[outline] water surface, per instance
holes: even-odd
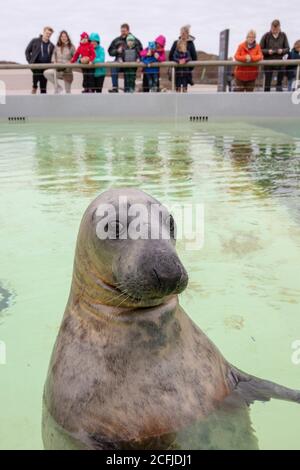
[[[89,203],[97,194],[112,186],[133,186],[141,188],[166,203],[199,203],[205,206],[205,242],[202,250],[190,253],[182,240],[178,245],[178,251],[190,275],[190,287],[181,297],[181,303],[189,314],[216,344],[228,360],[248,372],[300,389],[300,366],[292,363],[292,343],[300,338],[300,145],[299,122],[291,121],[284,125],[275,121],[248,124],[239,122],[193,124],[116,123],[89,122],[0,125],[0,340],[6,344],[7,364],[0,367],[0,449],[42,449],[40,428],[42,391],[51,352],[68,297],[76,238],[82,214]],[[294,404],[273,401],[265,404],[255,404],[251,409],[251,416],[261,449],[300,449],[300,407]]]

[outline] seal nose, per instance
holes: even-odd
[[[184,291],[187,286],[188,282],[188,276],[186,271],[180,262],[176,259],[163,259],[152,271],[152,275],[155,283],[155,287],[158,292],[163,295],[178,294]]]

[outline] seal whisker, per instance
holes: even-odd
[[[111,302],[109,301],[120,299],[122,296],[127,295],[125,293],[121,292],[120,293],[117,297],[115,296],[114,296],[107,300],[107,302]]]
[[[117,307],[118,308],[125,302],[130,298],[129,294]]]

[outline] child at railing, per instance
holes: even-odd
[[[294,91],[295,89],[296,88],[300,86],[300,84],[296,82],[296,86],[294,88],[294,82],[296,81],[297,73],[297,66],[288,66],[288,91]],[[300,60],[300,40],[299,40],[294,44],[294,48],[289,52],[288,59],[291,60]]]
[[[144,49],[140,54],[142,58],[142,62],[148,65],[149,64],[157,62],[162,62],[166,60],[165,47],[166,40],[164,36],[161,35],[156,38],[155,42],[149,42],[148,48]],[[159,91],[159,67],[150,67],[148,68],[144,68],[143,75],[143,92],[155,92]]]
[[[134,36],[129,33],[126,39],[126,45],[122,57],[124,62],[140,62],[139,53],[139,49]],[[124,91],[127,92],[133,93],[135,90],[136,74],[137,68],[126,68],[124,74],[125,87]]]
[[[81,34],[81,39],[80,44],[75,53],[70,63],[74,63],[78,61],[82,64],[92,64],[96,57],[95,49],[89,40],[89,35],[85,32]],[[92,92],[94,81],[94,69],[82,69],[83,75],[83,93],[88,93]]]
[[[93,64],[100,63],[105,63],[105,53],[104,49],[100,44],[100,37],[98,33],[91,33],[89,38],[95,50],[96,57]],[[92,91],[96,93],[102,93],[103,86],[106,73],[106,69],[103,67],[99,67],[94,70],[93,81]]]
[[[188,85],[190,77],[190,69],[187,67],[178,67],[175,71],[176,92],[187,92]],[[177,41],[176,49],[174,53],[173,60],[181,65],[187,64],[191,59],[191,55],[187,48],[187,41],[181,39]]]
[[[158,91],[159,83],[159,67],[146,67],[143,71],[144,75],[143,84],[148,91],[154,92]],[[158,62],[156,51],[156,47],[155,42],[149,42],[148,48],[141,51],[141,55],[142,61],[145,65],[149,65]]]

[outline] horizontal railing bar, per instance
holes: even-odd
[[[180,64],[170,61],[153,63],[151,64],[145,64],[142,62],[128,62],[124,63],[114,62],[109,62],[86,65],[82,64],[59,64],[55,63],[43,64],[0,64],[0,70],[38,70],[53,69],[60,70],[66,68],[70,70],[87,69],[105,68],[109,69],[116,68],[135,68],[139,67],[144,68],[153,68],[176,67],[174,68],[203,66],[208,67],[233,66],[280,66],[300,66],[300,60],[266,60],[258,62],[252,62],[248,63],[226,60],[205,60],[201,61],[191,61],[186,64]]]

